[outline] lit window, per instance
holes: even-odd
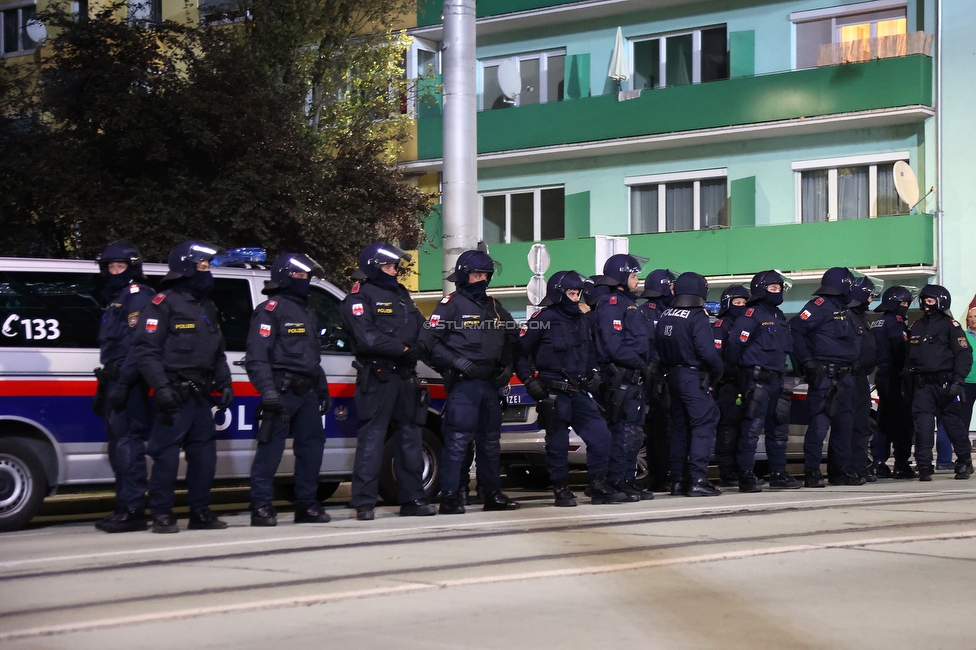
[[[565,73],[565,50],[551,51],[516,55],[508,57],[485,60],[481,62],[481,86],[479,110],[493,110],[527,105],[562,101],[564,97]],[[498,76],[501,64],[507,60],[513,62],[521,82],[519,92],[513,97],[507,97],[502,90],[502,85]]]
[[[726,171],[722,169],[691,173],[667,174],[629,178],[625,180],[629,189],[630,205],[630,234],[688,231],[705,229],[724,228],[729,226]]]
[[[897,160],[907,160],[907,154],[884,154],[877,156],[798,163],[793,165],[796,178],[798,221],[803,223],[859,219],[880,216],[907,214],[910,207],[900,199],[895,189],[893,167]]]
[[[794,13],[790,17],[796,28],[796,68],[801,69],[881,58],[886,58],[917,53],[927,53],[931,46],[926,39],[907,34],[907,8],[905,4],[895,4],[887,2],[867,2],[843,7],[806,11]]]
[[[686,85],[728,78],[729,66],[726,25],[673,34],[632,38],[629,42],[632,66],[630,88],[634,90]]]
[[[545,187],[539,188],[487,193],[481,194],[482,224],[482,239],[487,244],[495,244],[563,239],[565,235],[565,200],[563,187]]]

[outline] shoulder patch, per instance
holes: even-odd
[[[129,328],[133,328],[137,326],[139,316],[139,312],[138,311],[132,312],[128,314],[127,319],[127,323]]]
[[[519,336],[522,337],[528,332],[528,327],[527,323],[521,325],[519,333]]]
[[[955,320],[953,320],[951,321],[953,326],[958,327],[960,326],[958,322]]]
[[[898,322],[904,322],[905,319],[900,315],[897,315],[896,317]]]
[[[717,319],[715,323],[714,324],[715,327],[721,327],[723,320],[724,319]]]
[[[656,309],[656,303],[654,302],[648,302],[647,304],[649,308],[654,309]]]
[[[957,340],[961,348],[965,349],[969,347],[966,337],[958,337]]]
[[[444,296],[440,302],[440,304],[446,304],[450,301],[453,294],[449,294],[445,296]]]
[[[744,343],[748,341],[750,337],[750,332],[748,331],[743,330],[740,334],[739,336],[739,340]]]
[[[751,307],[747,309],[745,313],[745,316],[750,317],[752,316],[755,310],[753,307]]]
[[[803,310],[799,315],[800,319],[806,321],[804,320],[808,320],[812,315],[811,312],[807,310]]]
[[[139,293],[140,289],[138,284],[133,283],[129,285],[130,289],[130,293],[135,294],[135,293]]]
[[[261,324],[259,330],[259,336],[266,338],[270,337],[272,332],[272,328],[270,324]]]
[[[353,315],[358,317],[364,315],[364,307],[363,303],[354,303],[352,306],[352,311]]]
[[[150,334],[156,332],[158,327],[158,319],[147,319],[145,326],[145,331]]]
[[[273,312],[278,304],[276,300],[269,300],[265,306],[265,310],[269,312]]]
[[[609,304],[615,305],[616,303],[617,305],[617,296],[614,295],[609,297]]]
[[[612,323],[613,329],[616,331],[622,331],[623,328],[621,320],[613,320]]]
[[[823,297],[819,297],[814,300],[815,304],[819,306],[824,304],[825,301]]]
[[[156,305],[157,305],[161,304],[164,300],[167,294],[163,293],[159,293],[153,298],[152,303]]]
[[[714,347],[717,349],[721,349],[723,346],[723,341],[720,339],[714,339]]]
[[[432,314],[429,320],[430,327],[435,328],[439,327],[440,321],[440,315],[435,313],[436,314]]]
[[[359,292],[360,290],[360,282],[355,282],[352,286],[350,290],[350,293],[355,294]]]
[[[628,304],[627,309],[637,310],[638,308],[637,306],[633,305],[629,305]]]

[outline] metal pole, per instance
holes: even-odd
[[[444,293],[454,291],[453,283],[446,282],[446,277],[453,271],[457,258],[463,251],[475,248],[478,240],[477,149],[476,62],[475,54],[476,32],[475,0],[444,0],[443,61],[443,171],[442,182]]]
[[[944,272],[943,268],[944,246],[943,183],[943,133],[942,64],[943,56],[942,49],[943,13],[942,0],[937,0],[936,7],[936,109],[935,121],[936,141],[936,226],[937,230],[936,253],[936,284],[944,285]]]

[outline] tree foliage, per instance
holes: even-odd
[[[387,27],[407,7],[399,0],[250,0],[241,10],[246,19],[216,29],[171,22],[150,26],[129,24],[122,4],[109,6],[80,23],[56,6],[41,17],[55,35],[35,77],[24,80],[12,66],[0,70],[0,148],[9,152],[0,163],[0,219],[15,226],[0,238],[3,253],[90,257],[111,241],[123,239],[139,245],[147,259],[163,260],[172,245],[193,236],[227,247],[264,245],[270,252],[301,251],[315,256],[334,279],[340,279],[362,246],[381,238],[412,248],[419,243],[431,197],[404,183],[393,162],[408,134],[408,126],[399,101],[407,89],[402,66],[405,42]]]

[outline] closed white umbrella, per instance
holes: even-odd
[[[627,52],[621,28],[617,28],[615,43],[609,67],[608,76],[619,83],[625,81],[629,78],[629,64],[627,58]]]

